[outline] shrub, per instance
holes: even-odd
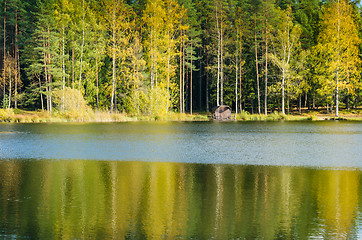
[[[14,113],[13,109],[0,109],[0,122],[11,122],[14,116]]]
[[[56,89],[53,93],[53,100],[56,108],[59,112],[63,113],[65,117],[69,120],[85,121],[89,120],[93,118],[94,114],[91,108],[87,104],[82,95],[78,90],[69,88],[70,87],[65,87],[65,89]]]
[[[251,117],[250,113],[249,113],[246,111],[242,111],[242,112],[236,115],[236,120],[250,120],[250,115]]]

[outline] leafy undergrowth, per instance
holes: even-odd
[[[362,115],[359,111],[359,113],[352,113],[349,111],[345,111],[338,114],[341,116],[337,117],[332,114],[321,114],[317,112],[313,112],[293,115],[284,115],[281,113],[275,112],[267,115],[251,114],[247,112],[243,112],[239,114],[237,114],[235,118],[236,120],[245,121],[278,121],[282,120],[291,121],[310,121],[333,120],[339,120],[358,121],[362,121]]]
[[[139,121],[209,121],[211,118],[209,113],[196,113],[192,114],[184,113],[169,113],[162,115],[144,115],[140,116],[134,115],[129,115],[125,113],[111,113],[107,111],[95,111],[91,110],[85,111],[67,111],[63,112],[55,111],[51,114],[46,111],[30,111],[15,109],[0,109],[0,122],[23,123],[61,122],[116,122]],[[309,121],[332,120],[362,121],[362,116],[361,111],[353,113],[350,111],[343,111],[338,118],[331,114],[322,114],[315,112],[305,113],[301,115],[286,115],[276,112],[267,115],[251,114],[244,111],[236,115],[232,114],[232,120],[241,121]]]
[[[275,112],[267,115],[261,114],[262,115],[256,114],[251,114],[247,112],[243,111],[242,113],[236,115],[236,120],[249,121],[278,121],[283,120],[294,121],[311,120],[315,120],[316,119],[312,116],[308,115],[285,115],[281,113]]]
[[[148,115],[142,116],[130,115],[123,113],[111,113],[107,111],[67,111],[63,112],[55,111],[51,114],[46,111],[30,111],[15,109],[0,109],[0,122],[21,123],[31,123],[54,122],[115,122],[138,121],[205,121],[210,120],[206,114],[192,114],[169,113],[164,115],[158,116]]]

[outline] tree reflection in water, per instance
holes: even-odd
[[[360,179],[361,171],[353,169],[334,170],[288,167],[233,165],[214,165],[158,162],[76,161],[43,161],[16,160],[0,162],[0,237],[14,236],[20,238],[63,239],[135,238],[139,239],[182,238],[210,239],[263,238],[267,239],[280,238],[294,239],[315,237],[332,238],[352,238],[357,236],[361,223],[358,219],[360,204]]]

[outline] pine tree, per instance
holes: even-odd
[[[36,29],[33,35],[34,43],[35,47],[34,49],[36,56],[32,63],[32,68],[38,68],[40,65],[42,69],[41,74],[44,81],[45,92],[47,103],[47,111],[52,112],[53,108],[52,93],[54,85],[54,79],[60,79],[62,75],[61,63],[59,65],[59,56],[58,47],[61,41],[56,31],[54,15],[51,14],[54,6],[52,2],[46,1],[48,2],[39,2],[38,5],[39,10],[38,17],[38,21],[36,24]]]
[[[66,32],[71,20],[70,14],[71,2],[67,0],[60,0],[55,3],[55,7],[54,16],[58,31],[59,31],[60,43],[59,49],[58,51],[61,63],[61,67],[62,71],[61,76],[61,87],[63,91],[62,101],[61,105],[61,109],[64,110],[64,103],[65,99],[64,92],[66,84],[66,76],[67,78],[66,70],[66,66],[65,62],[68,57],[66,53],[66,44],[67,32]]]
[[[196,56],[197,51],[195,50],[201,47],[200,42],[201,42],[200,35],[201,35],[199,18],[196,10],[195,5],[191,0],[186,0],[182,2],[182,3],[185,8],[187,12],[187,20],[186,24],[188,27],[185,32],[187,39],[186,38],[185,57],[186,65],[189,70],[189,105],[190,115],[193,111],[193,84],[194,86],[193,79],[194,71],[199,71],[199,69],[196,69],[195,62],[200,59],[199,56]]]

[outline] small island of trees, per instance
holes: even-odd
[[[132,116],[161,116],[173,113],[209,112],[214,106],[230,105],[236,114],[246,112],[266,115],[277,112],[283,115],[321,108],[327,113],[339,116],[340,109],[357,108],[361,103],[361,53],[362,21],[359,1],[337,0],[227,0],[141,0],[137,1],[115,0],[3,0],[0,5],[2,16],[2,43],[0,59],[0,107],[6,109],[41,110],[50,114],[54,113],[103,111],[111,114],[122,113]]]

